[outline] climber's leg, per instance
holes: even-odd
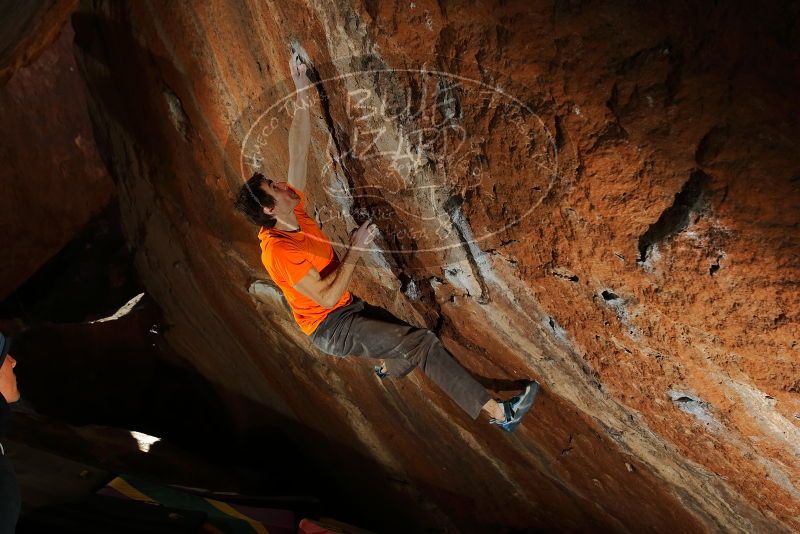
[[[312,335],[312,342],[325,353],[338,356],[350,355],[369,358],[386,358],[386,370],[393,376],[403,376],[418,366],[452,399],[474,419],[478,416],[483,407],[496,404],[485,390],[447,351],[432,332],[403,323],[395,323],[367,316],[364,312],[364,302],[355,298],[353,303],[331,312]]]

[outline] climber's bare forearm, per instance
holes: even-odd
[[[308,154],[310,142],[310,121],[308,89],[299,92],[296,101],[295,110],[289,134],[289,160],[288,183],[297,189],[304,190],[306,183]]]
[[[318,272],[312,268],[307,275],[293,286],[297,291],[313,300],[325,308],[331,308],[339,301],[346,290],[351,280],[357,263],[361,253],[350,248],[345,254],[342,262],[331,272],[322,278]]]
[[[326,307],[332,307],[339,301],[347,289],[352,278],[360,253],[353,251],[349,249],[345,254],[343,260],[332,273],[322,280],[326,283],[327,288],[325,292]]]

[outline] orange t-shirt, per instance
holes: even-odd
[[[292,287],[308,273],[312,266],[324,277],[339,265],[339,261],[328,239],[315,222],[305,211],[305,195],[295,188],[290,187],[301,199],[293,211],[301,228],[297,231],[289,232],[262,227],[259,232],[262,252],[262,261],[272,280],[280,287],[292,310],[295,320],[306,335],[311,335],[317,327],[331,311],[349,303],[351,299],[351,293],[347,290],[332,308],[325,308]]]

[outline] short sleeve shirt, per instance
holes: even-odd
[[[306,276],[312,267],[324,276],[336,268],[339,261],[328,239],[316,223],[305,211],[305,196],[300,190],[290,187],[301,198],[294,210],[300,229],[290,232],[262,227],[259,232],[262,252],[262,262],[273,281],[280,287],[292,310],[295,320],[306,335],[310,335],[332,310],[350,303],[351,293],[347,290],[332,308],[326,308],[297,291],[293,286],[300,280]]]

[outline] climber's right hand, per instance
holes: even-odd
[[[351,247],[357,249],[365,249],[373,242],[378,233],[377,226],[371,223],[371,219],[367,219],[361,226],[352,232],[350,241],[351,243]]]

